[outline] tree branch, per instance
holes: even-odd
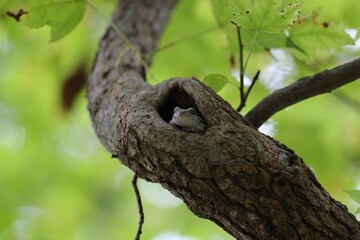
[[[92,73],[89,79],[87,93],[90,114],[95,131],[100,140],[110,153],[131,169],[140,177],[146,180],[160,183],[183,201],[194,214],[211,220],[237,239],[360,239],[360,225],[354,216],[347,211],[346,207],[332,198],[320,185],[313,174],[300,157],[287,147],[260,133],[212,90],[195,79],[179,78],[170,79],[154,87],[148,85],[144,80],[144,72],[141,61],[126,51],[126,43],[110,28],[102,39]],[[153,51],[176,0],[122,0],[112,18],[139,51],[144,55]],[[204,120],[209,128],[203,133],[190,133],[180,130],[169,123],[175,106],[183,108],[194,107]]]
[[[140,237],[142,233],[142,227],[144,223],[144,214],[142,202],[140,193],[138,188],[137,183],[138,176],[135,173],[132,180],[132,184],[134,191],[138,207],[139,217],[138,229],[135,238],[135,240],[140,240]]]
[[[245,117],[254,127],[258,128],[275,113],[287,107],[311,97],[330,92],[335,89],[347,84],[360,78],[360,59],[356,59],[351,62],[341,65],[330,70],[326,70],[313,76],[302,78],[286,87],[277,90],[259,102],[252,110],[247,113]]]
[[[238,41],[239,53],[239,63],[240,67],[239,72],[239,79],[240,85],[239,89],[240,93],[240,104],[237,110],[239,113],[245,105],[246,103],[244,88],[244,78],[245,74],[244,70],[243,53],[244,47],[242,42],[241,31],[240,27],[233,23],[236,28]]]

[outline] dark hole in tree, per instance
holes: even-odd
[[[201,117],[201,115],[192,98],[187,92],[182,89],[178,87],[174,87],[176,88],[171,89],[168,94],[167,96],[162,103],[158,108],[158,112],[161,117],[167,122],[169,122],[172,118],[173,112],[175,107],[179,107],[183,109],[186,109],[191,107],[195,109],[198,113]]]

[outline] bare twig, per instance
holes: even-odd
[[[144,215],[142,203],[140,193],[137,186],[137,181],[138,177],[135,173],[132,182],[132,184],[136,197],[138,208],[140,218],[139,220],[137,233],[135,237],[135,240],[140,240],[140,236],[142,233],[142,228],[144,221]]]
[[[313,76],[304,77],[286,87],[277,90],[265,98],[256,105],[245,117],[254,127],[258,128],[275,113],[289,106],[311,97],[330,92],[335,89],[347,84],[360,78],[360,58],[348,63],[341,65],[330,70],[326,70]]]
[[[244,71],[243,52],[243,45],[241,36],[241,32],[240,27],[233,22],[231,22],[235,25],[237,32],[238,41],[239,51],[239,61],[240,69],[239,74],[240,88],[239,86],[240,94],[240,104],[238,108],[237,107],[237,111],[240,111],[245,105],[245,101],[244,82]]]
[[[260,71],[259,69],[253,78],[252,82],[251,83],[251,84],[247,90],[246,94],[245,95],[245,101],[247,101],[249,95],[253,87],[258,79],[260,72]]]
[[[240,104],[237,109],[238,113],[239,112],[246,106],[246,102],[250,92],[255,83],[258,78],[260,71],[257,72],[253,79],[253,80],[246,93],[245,92],[244,87],[245,83],[244,85],[245,70],[248,62],[251,55],[253,45],[257,35],[257,32],[255,33],[254,38],[252,42],[252,44],[250,48],[249,54],[244,64],[244,60],[243,52],[244,50],[244,45],[242,41],[241,32],[240,26],[238,26],[235,22],[231,22],[236,26],[238,40],[239,52],[239,62],[240,68],[239,75],[240,85],[239,89],[240,93]]]
[[[239,113],[246,105],[246,103],[250,93],[258,78],[260,73],[260,70],[258,71],[257,72],[253,78],[253,79],[249,87],[246,92],[244,97],[244,101],[240,105],[237,110]]]

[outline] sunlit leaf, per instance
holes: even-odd
[[[229,0],[211,0],[213,14],[220,28],[224,31],[230,52],[234,53],[238,51],[238,44],[235,25],[234,26],[231,22],[232,16],[229,6]]]
[[[287,37],[284,32],[270,33],[256,29],[244,29],[242,26],[241,33],[244,47],[248,48],[252,47],[252,51],[256,52],[261,51],[267,48],[281,48],[286,47],[286,39]],[[229,41],[230,48],[235,54],[238,50],[238,40],[236,34],[236,30],[235,25],[231,24],[232,16],[229,5],[229,0],[212,0],[212,6],[214,15],[219,25],[219,26],[223,28],[227,36],[227,40]]]
[[[332,23],[326,22],[320,23],[317,21],[307,18],[309,19],[301,19],[293,26],[289,32],[289,42],[296,46],[297,50],[301,49],[305,57],[309,58],[318,50],[327,50],[331,48],[346,45],[353,45],[354,43],[353,39],[344,31],[344,29]]]
[[[228,8],[229,2],[229,0],[211,0],[212,8],[215,18],[218,24],[222,27],[226,24],[230,24],[231,14],[229,7]]]
[[[273,33],[269,33],[261,31],[259,32],[256,30],[245,29],[241,31],[243,42],[245,48],[249,48],[252,47],[252,51],[255,52],[262,51],[266,49],[275,48],[282,48],[286,47],[286,43],[287,37],[285,33],[283,32]]]
[[[302,3],[301,1],[296,2],[288,4],[286,7],[282,8],[282,1],[280,0],[229,0],[233,15],[233,21],[239,26],[243,29],[251,29],[261,31],[270,32],[274,33],[289,29],[292,25],[296,19],[301,7]]]
[[[360,204],[360,190],[345,190],[346,193],[356,202]],[[359,211],[359,210],[360,209],[356,210]]]
[[[225,76],[221,74],[210,74],[206,76],[203,81],[216,92],[219,92],[225,85],[228,81],[228,78]]]
[[[83,17],[85,12],[86,6],[86,0],[55,0],[50,2],[45,0],[33,0],[27,2],[28,9],[25,9],[28,13],[21,18],[21,22],[29,27],[34,28],[38,28],[47,25],[51,27],[51,35],[50,42],[56,41],[60,39],[70,32],[76,27]]]
[[[286,41],[286,45],[287,47],[295,49],[305,54],[307,53],[303,50],[297,45],[289,38],[287,38]]]

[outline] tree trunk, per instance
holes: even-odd
[[[209,219],[217,224],[237,239],[360,239],[360,225],[352,214],[348,212],[346,207],[332,198],[321,186],[310,169],[306,165],[293,151],[270,137],[263,135],[210,89],[196,79],[175,78],[153,87],[144,81],[145,65],[139,54],[144,55],[154,50],[176,0],[122,0],[113,16],[113,20],[134,45],[137,51],[128,46],[125,40],[113,28],[109,28],[101,42],[89,82],[87,94],[92,122],[97,135],[107,150],[142,178],[162,185],[184,201],[192,212],[198,216]],[[168,123],[176,106],[183,108],[194,107],[205,121],[208,127],[204,133],[189,133],[176,128]]]

